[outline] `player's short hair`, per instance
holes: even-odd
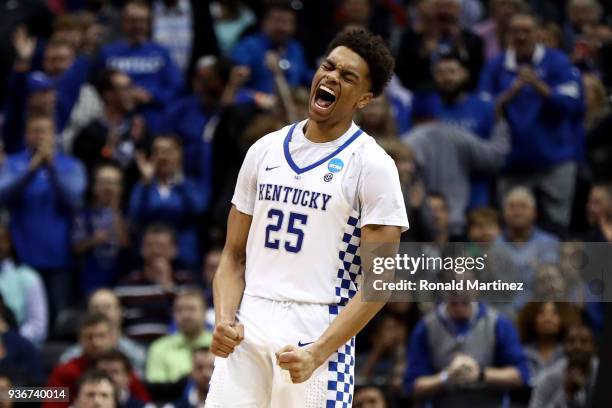
[[[96,363],[105,362],[120,362],[122,365],[125,372],[130,373],[132,372],[132,365],[128,357],[122,352],[116,349],[112,349],[106,352],[105,352],[96,359]]]
[[[337,35],[329,45],[326,54],[328,54],[337,47],[343,46],[350,49],[364,59],[368,65],[371,84],[371,91],[375,97],[381,95],[390,80],[394,69],[394,59],[389,50],[382,37],[373,34],[363,28],[350,28],[344,30]]]
[[[467,216],[468,226],[470,226],[478,222],[483,222],[489,224],[494,224],[499,225],[500,221],[499,217],[499,213],[494,209],[486,207],[482,207],[470,211]]]

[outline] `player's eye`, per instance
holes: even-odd
[[[324,63],[323,65],[322,63],[322,68],[327,71],[333,70],[333,66],[332,68],[331,64]]]

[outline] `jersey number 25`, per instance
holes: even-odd
[[[287,233],[295,236],[296,240],[284,240],[284,247],[287,252],[298,253],[301,249],[304,237],[304,231],[299,227],[306,226],[308,217],[304,214],[289,212],[289,219],[287,227]],[[272,249],[279,249],[281,244],[280,239],[275,239],[272,237],[273,233],[280,231],[283,226],[284,214],[281,210],[275,209],[270,209],[266,218],[273,220],[266,228],[265,243],[265,247]]]

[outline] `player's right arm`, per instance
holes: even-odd
[[[232,206],[228,219],[227,235],[219,266],[213,281],[213,289],[216,324],[211,349],[214,354],[220,357],[227,357],[242,340],[244,336],[244,330],[241,324],[236,321],[235,317],[244,292],[245,282],[246,242],[253,217],[241,212]]]

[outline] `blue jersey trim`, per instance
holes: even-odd
[[[363,133],[363,130],[359,129],[344,143],[336,150],[329,155],[322,159],[304,168],[300,168],[293,160],[290,153],[289,148],[289,144],[291,140],[293,132],[297,124],[298,123],[294,123],[291,127],[284,141],[284,154],[287,162],[296,174],[301,174],[315,168],[329,160],[338,154],[352,143],[356,139]]]

